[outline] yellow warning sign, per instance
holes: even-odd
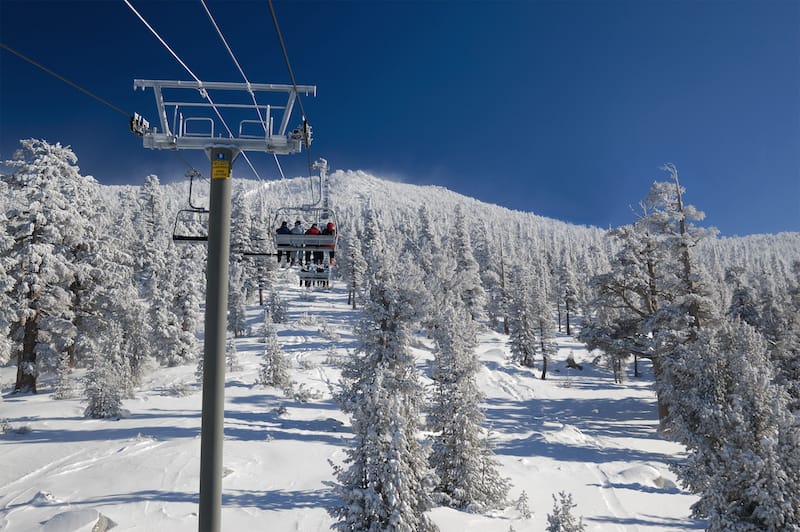
[[[211,177],[213,179],[230,179],[230,162],[226,160],[212,160]]]

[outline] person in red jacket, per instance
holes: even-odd
[[[316,223],[313,223],[309,229],[304,233],[307,235],[320,235],[321,233],[318,228]],[[307,265],[311,264],[311,251],[305,251],[305,261]],[[315,264],[316,262],[316,251],[315,253]]]
[[[333,222],[328,222],[326,228],[322,231],[321,235],[328,235],[335,236],[336,232]],[[329,264],[332,266],[334,263],[334,244],[329,244],[328,247],[330,247],[329,256]]]

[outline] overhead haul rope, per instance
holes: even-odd
[[[83,93],[115,111],[130,119],[132,115],[119,107],[63,76],[48,68],[4,43],[0,42],[0,48],[5,49],[20,58]],[[198,171],[184,158],[176,151],[174,151],[175,155],[192,170],[199,173],[203,179],[207,179]]]
[[[181,65],[199,85],[199,89],[201,96],[207,100],[229,134],[229,138],[234,138],[233,132],[227,124],[208,92],[203,87],[203,83],[192,71],[186,64],[146,20],[134,7],[129,0],[123,0],[131,10]],[[242,155],[248,164],[255,176],[260,180],[260,177],[246,153],[242,151]]]
[[[9,46],[4,43],[0,42],[0,47],[7,50],[13,54],[26,61],[67,84],[80,91],[117,112],[129,118],[133,116],[119,107],[100,97],[86,89],[46,67]]]
[[[251,83],[245,74],[240,64],[211,13],[204,0],[200,0],[203,6],[209,19],[234,63],[239,71],[247,86],[247,89],[251,97],[260,122],[266,135],[268,131],[267,125],[256,99],[255,94],[251,87]],[[273,153],[274,158],[280,174],[281,178],[285,178],[284,174],[277,157],[277,154]]]
[[[297,85],[286,47],[281,32],[272,0],[267,0],[272,19],[287,68],[297,99],[302,115],[302,122],[304,138],[306,146],[307,165],[309,178],[311,185],[311,197],[314,198],[314,180],[312,174],[312,158],[310,144],[308,136],[308,123],[307,118],[300,95],[297,89]],[[322,196],[322,189],[323,185],[320,178],[320,200]]]
[[[311,176],[312,161],[310,147],[310,140],[308,137],[308,123],[307,118],[300,95],[297,89],[297,83],[291,65],[287,51],[281,32],[272,0],[268,0],[268,4],[271,15],[288,71],[302,115],[302,121],[303,133],[306,146],[307,164],[310,178]]]

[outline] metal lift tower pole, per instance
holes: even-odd
[[[231,215],[231,165],[236,154],[232,149],[212,148],[210,152],[211,164],[211,177],[206,299],[202,407],[199,518],[199,531],[219,531],[221,524],[222,470],[222,459],[224,408],[225,357]]]
[[[231,213],[231,166],[237,155],[243,150],[281,154],[299,153],[304,145],[309,146],[311,142],[310,127],[306,123],[290,132],[286,130],[297,93],[316,94],[316,87],[308,86],[215,82],[134,80],[134,89],[153,88],[161,128],[151,127],[148,121],[137,114],[130,119],[131,130],[143,138],[144,148],[174,150],[184,149],[204,150],[211,160],[211,175],[203,377],[199,514],[198,531],[203,532],[220,532],[221,526],[222,472],[224,421],[225,349],[227,323],[227,306]],[[226,93],[234,92],[261,93],[287,93],[288,99],[284,106],[262,106],[266,117],[262,120],[240,120],[237,137],[223,121],[228,137],[215,135],[215,128],[220,125],[208,112],[208,108],[232,110],[253,108],[238,102],[212,104],[208,94],[211,90]],[[165,97],[164,90],[174,92],[188,89],[191,94],[199,95],[201,100],[170,100]],[[273,130],[273,111],[283,111],[277,131]],[[167,109],[172,109],[177,123],[170,125]],[[204,123],[208,129],[197,131],[189,128]],[[251,129],[255,121],[259,127]]]

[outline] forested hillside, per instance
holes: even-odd
[[[679,480],[700,498],[692,510],[715,530],[800,530],[800,426],[800,233],[719,239],[679,182],[677,168],[667,165],[663,181],[642,192],[642,203],[628,225],[610,230],[577,226],[480,202],[440,188],[393,183],[358,171],[337,171],[330,176],[330,200],[339,237],[332,280],[348,288],[350,305],[364,313],[354,331],[356,346],[344,367],[336,401],[351,420],[354,437],[345,466],[336,471],[336,516],[341,530],[365,530],[374,525],[414,530],[436,529],[423,512],[435,505],[480,512],[504,506],[507,490],[487,442],[476,377],[480,364],[475,353],[478,333],[490,330],[507,336],[512,362],[548,378],[548,362],[557,354],[556,334],[574,335],[598,353],[620,382],[629,364],[645,360],[653,366],[661,435],[687,447],[688,461],[675,466]],[[202,356],[198,335],[203,320],[205,246],[175,244],[172,231],[202,231],[203,216],[195,211],[180,219],[179,210],[190,209],[188,183],[162,185],[156,175],[142,176],[141,186],[108,187],[80,174],[75,153],[61,145],[27,139],[1,175],[0,363],[17,366],[14,395],[51,391],[54,399],[84,396],[88,418],[119,417],[122,403],[155,368],[197,365]],[[246,332],[246,306],[259,300],[277,322],[284,308],[274,286],[282,271],[273,253],[272,234],[293,208],[315,204],[323,183],[308,177],[266,182],[234,181],[228,319],[232,339]],[[432,392],[423,390],[409,346],[413,334],[421,333],[433,343]],[[208,182],[194,179],[191,201],[204,206]],[[264,383],[281,381],[279,361],[263,373]],[[423,429],[434,434],[430,456],[416,438]],[[78,369],[89,375],[78,384],[72,376]],[[374,467],[391,456],[392,468]],[[291,214],[307,227],[301,210]]]

